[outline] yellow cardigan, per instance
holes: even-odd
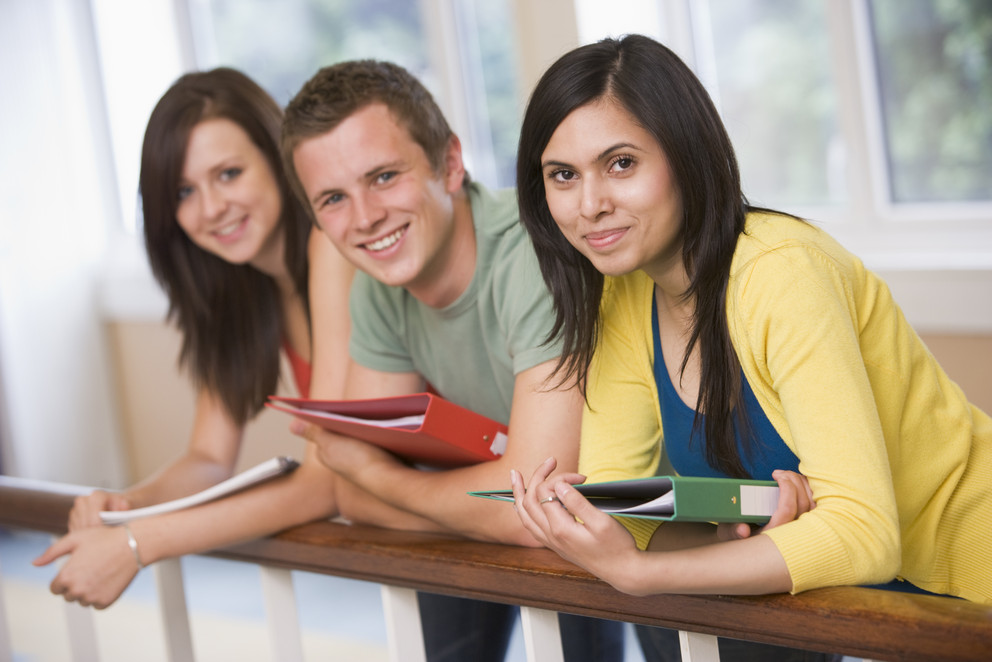
[[[961,389],[947,377],[895,304],[886,285],[825,233],[815,227],[784,216],[750,214],[734,255],[728,287],[727,314],[732,341],[744,372],[770,422],[800,460],[799,469],[809,480],[818,508],[768,532],[785,559],[796,592],[822,586],[882,583],[898,576],[931,591],[992,604],[992,418],[968,403]],[[590,482],[650,476],[657,468],[662,446],[660,413],[652,366],[651,300],[655,284],[642,271],[607,280],[602,305],[602,333],[591,365],[579,466]],[[642,549],[655,528],[640,521],[628,525]]]

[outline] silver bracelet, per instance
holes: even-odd
[[[124,523],[123,527],[126,533],[128,545],[135,559],[139,570],[143,568],[144,566],[139,555],[137,542],[128,524]]]

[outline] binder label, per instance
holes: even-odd
[[[741,485],[740,489],[741,501],[741,516],[772,516],[778,503],[779,487]]]

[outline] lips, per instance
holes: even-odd
[[[395,245],[402,237],[406,231],[409,225],[405,225],[392,233],[374,241],[363,244],[363,247],[367,250],[374,253],[383,251]]]
[[[601,249],[609,247],[620,240],[627,232],[629,228],[624,227],[615,229],[605,230],[589,233],[583,237],[589,245],[596,249]]]

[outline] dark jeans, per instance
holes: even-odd
[[[821,653],[766,644],[729,639],[720,637],[718,641],[721,662],[840,662],[842,655]],[[646,626],[636,625],[635,630],[643,652],[646,662],[680,662],[681,654],[678,631],[674,630]]]
[[[513,627],[519,612],[516,606],[424,593],[418,593],[427,660],[431,662],[502,662],[505,658]],[[623,623],[567,614],[558,614],[565,662],[622,662],[624,655]]]

